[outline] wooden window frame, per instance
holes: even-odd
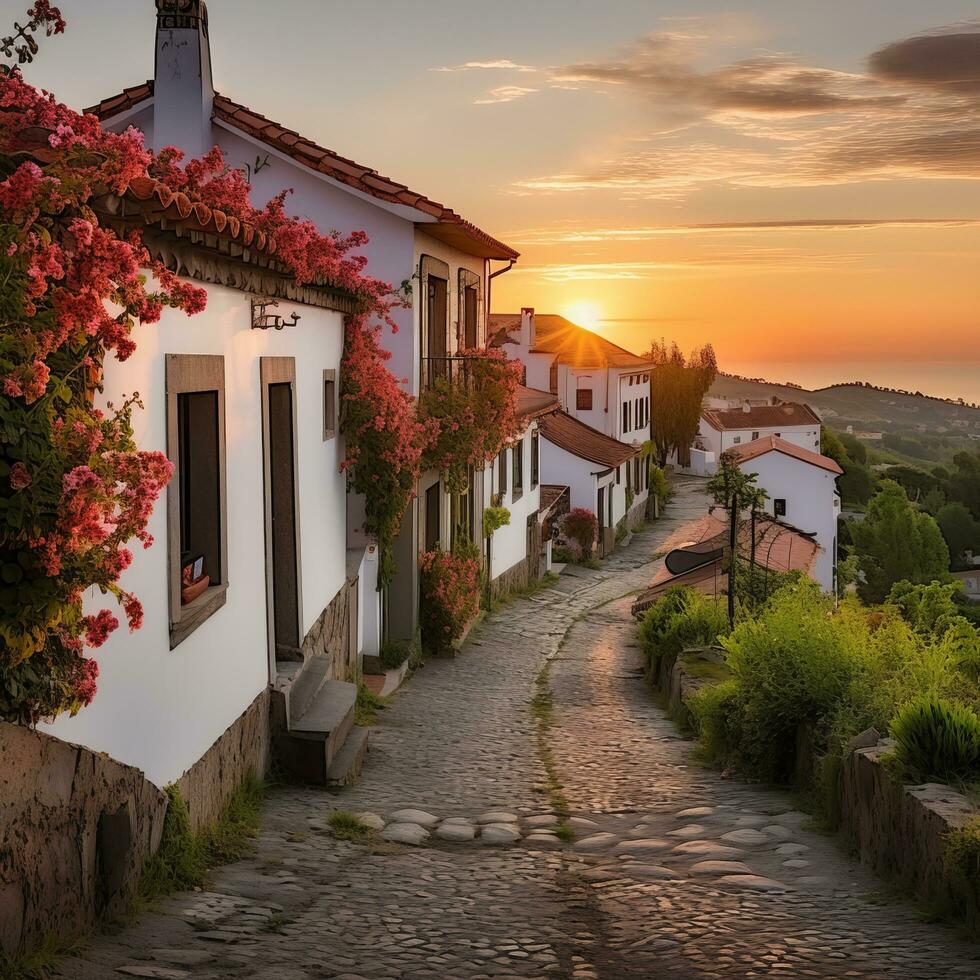
[[[228,585],[227,514],[227,471],[225,417],[225,358],[221,355],[166,354],[165,360],[166,436],[167,455],[174,467],[174,475],[167,489],[168,577],[170,650],[174,649],[225,604]],[[203,594],[185,606],[181,602],[180,449],[178,414],[178,396],[183,394],[217,391],[218,479],[219,493],[218,508],[222,582],[211,583]]]
[[[450,308],[450,287],[451,275],[448,263],[429,255],[422,255],[419,263],[420,315],[420,351],[423,373],[426,359],[434,357],[449,357],[451,353],[450,332],[451,327]],[[444,353],[434,354],[429,348],[429,325],[431,317],[431,305],[429,299],[429,276],[445,282],[446,288]]]
[[[338,427],[337,423],[338,411],[337,384],[337,369],[324,369],[322,377],[323,403],[323,441],[328,441],[336,437]]]
[[[593,408],[593,388],[578,388],[576,391],[576,411],[591,411]],[[583,403],[587,401],[587,405]]]
[[[507,463],[508,450],[504,446],[498,455],[498,493],[501,505],[507,495],[508,487],[508,461]]]
[[[539,433],[536,429],[532,434],[531,439],[531,490],[536,489],[540,483],[540,438]]]
[[[481,293],[482,279],[478,274],[468,269],[460,267],[458,271],[457,326],[457,350],[479,348],[481,339],[480,321],[481,303],[482,297]],[[466,334],[467,294],[471,289],[475,297],[473,335],[473,345],[468,345]]]

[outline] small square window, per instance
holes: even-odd
[[[583,388],[576,391],[576,406],[577,410],[591,410],[593,406],[593,392],[591,388]]]
[[[759,431],[753,431],[751,437],[752,441],[758,440],[760,438],[760,434]]]
[[[741,436],[736,436],[734,437],[733,438],[733,444],[737,444],[736,445],[741,443]]]
[[[787,512],[787,500],[782,498],[777,498],[773,500],[774,510],[774,516],[779,517],[785,517]]]
[[[336,436],[337,401],[336,392],[336,370],[326,368],[323,372],[323,439],[326,441]]]

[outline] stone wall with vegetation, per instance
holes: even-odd
[[[252,776],[262,779],[268,774],[270,766],[270,692],[267,687],[209,749],[202,758],[181,776],[177,783],[182,798],[186,803],[191,830],[196,833],[212,825],[217,821],[232,795]]]
[[[138,770],[122,764],[105,755],[20,726],[0,722],[0,949],[11,957],[47,938],[68,938],[124,911],[134,896],[143,864],[159,845],[168,798]]]
[[[682,651],[679,655],[661,657],[648,678],[665,699],[667,710],[672,719],[684,728],[691,728],[691,720],[687,702],[694,693],[708,685],[717,683],[729,675],[724,663],[724,651],[717,647],[700,647]]]
[[[323,611],[303,640],[302,651],[304,659],[316,656],[326,656],[330,662],[330,680],[353,681],[359,678],[360,671],[355,644],[351,644],[351,626],[352,606],[356,599],[356,587],[348,581]]]
[[[894,742],[885,739],[873,746],[855,749],[843,762],[839,778],[840,833],[862,860],[879,874],[915,895],[937,914],[964,922],[975,933],[980,933],[980,880],[961,874],[949,863],[948,834],[976,824],[978,811],[971,801],[948,785],[931,783],[915,786],[900,785],[882,761],[894,748]]]

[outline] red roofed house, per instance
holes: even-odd
[[[587,508],[596,514],[599,526],[599,543],[604,554],[610,552],[615,545],[617,528],[621,521],[634,527],[645,507],[648,489],[647,462],[640,447],[620,442],[586,425],[560,409],[542,417],[538,423],[542,439],[541,452],[542,473],[548,484],[569,487],[570,508]]]
[[[563,411],[612,438],[631,444],[641,444],[650,439],[650,373],[653,366],[651,362],[558,315],[536,314],[533,309],[525,308],[518,314],[491,314],[489,324],[493,341],[526,365],[528,385],[556,393]]]
[[[840,499],[835,480],[843,471],[835,461],[817,452],[777,436],[766,436],[728,450],[736,458],[743,472],[756,474],[758,486],[768,493],[765,510],[776,519],[787,523],[811,535],[821,548],[812,576],[828,593],[836,589],[837,549],[837,527],[840,514]]]
[[[157,0],[155,77],[91,107],[108,129],[121,130],[133,125],[144,132],[148,146],[158,149],[172,144],[197,157],[218,144],[231,166],[245,169],[251,183],[253,200],[260,205],[287,187],[294,190],[285,203],[289,212],[310,218],[322,229],[365,230],[370,240],[365,250],[371,274],[394,285],[411,284],[412,308],[394,312],[401,328],[397,334],[385,330],[382,341],[391,354],[390,368],[416,395],[426,380],[443,371],[459,349],[485,345],[492,267],[505,272],[519,254],[438,202],[351,160],[213,89],[207,10],[202,0]],[[424,474],[417,498],[405,520],[397,551],[399,573],[384,594],[364,588],[359,641],[365,654],[376,654],[384,640],[412,640],[418,621],[418,555],[427,534],[422,506],[431,487],[440,483],[439,473]],[[350,523],[350,561],[360,567],[362,581],[371,579],[370,555],[354,514]],[[454,504],[440,487],[437,541],[449,541]],[[469,509],[480,514],[486,501],[474,499]],[[472,494],[480,493],[481,482],[475,474]]]
[[[762,405],[746,402],[736,403],[722,402],[712,407],[711,400],[702,413],[699,436],[705,450],[714,454],[715,461],[727,450],[766,436],[774,436],[818,452],[820,447],[821,419],[810,406],[802,403],[786,402],[773,398],[771,403]]]

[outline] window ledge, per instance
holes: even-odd
[[[520,500],[523,495],[523,488],[519,489],[516,489],[512,492],[511,497],[511,501],[515,503]]]
[[[173,650],[220,608],[225,604],[228,584],[222,583],[208,588],[201,595],[191,602],[181,606],[179,619],[171,623],[170,630],[170,649]]]

